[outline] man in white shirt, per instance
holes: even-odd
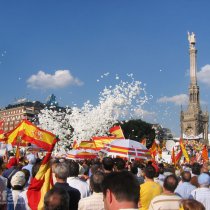
[[[182,197],[184,199],[188,199],[190,197],[191,193],[195,188],[196,190],[196,187],[190,183],[191,177],[191,173],[188,171],[183,171],[181,175],[182,181],[177,187],[175,191],[175,193]]]
[[[96,171],[90,178],[90,187],[93,192],[93,194],[88,197],[84,198],[82,198],[79,202],[78,210],[104,210],[103,196],[102,189],[102,182],[104,179],[104,175],[102,172],[98,171]]]
[[[90,189],[88,183],[86,181],[82,180],[78,177],[79,173],[79,164],[77,162],[73,162],[73,161],[69,163],[69,171],[70,173],[68,179],[67,177],[67,182],[70,186],[79,190],[81,195],[81,198],[84,198],[89,196],[90,194]]]
[[[191,197],[189,198],[192,198],[200,202],[204,205],[207,210],[210,209],[210,187],[209,189],[210,181],[210,177],[207,173],[203,173],[198,176],[198,182],[200,186],[200,187],[191,192]]]

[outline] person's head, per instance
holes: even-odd
[[[28,164],[32,164],[32,165],[36,163],[36,159],[34,154],[31,153],[27,155],[26,158],[28,162]]]
[[[161,163],[158,165],[159,169],[159,174],[164,174],[164,165],[165,164]]]
[[[200,187],[209,187],[210,183],[210,176],[206,173],[201,173],[198,177],[198,182]]]
[[[131,167],[131,173],[137,175],[138,173],[138,168],[136,166],[132,166],[134,167]]]
[[[69,163],[69,176],[72,177],[77,177],[79,174],[79,164],[77,162],[73,161]]]
[[[93,174],[98,171],[100,170],[100,165],[98,164],[94,164],[90,167],[90,171],[92,175]]]
[[[176,176],[173,174],[168,176],[164,179],[164,181],[163,185],[164,191],[168,191],[172,193],[174,192],[178,184],[178,180]]]
[[[114,160],[110,157],[104,157],[102,161],[102,165],[106,173],[106,170],[108,172],[112,172],[113,170],[114,164]]]
[[[103,181],[102,186],[104,198],[104,204],[105,210],[119,209],[128,208],[137,208],[138,206],[140,187],[138,182],[135,176],[131,173],[127,171],[124,171],[120,172],[114,172],[107,175],[105,177]]]
[[[17,190],[22,190],[24,187],[26,182],[25,175],[22,171],[19,171],[17,172],[13,175],[11,179],[11,183],[12,189]]]
[[[115,166],[115,170],[117,171],[121,171],[125,169],[126,163],[123,159],[118,157],[119,158],[115,158],[114,162]]]
[[[180,206],[181,207],[185,210],[205,210],[205,208],[203,204],[196,200],[192,199],[185,199],[181,201]]]
[[[196,175],[200,175],[201,167],[202,166],[198,163],[193,163],[192,168],[192,173]]]
[[[95,192],[97,193],[102,192],[102,183],[104,179],[104,174],[102,172],[98,171],[96,171],[90,178],[90,186],[94,193]]]
[[[150,164],[146,166],[144,170],[144,175],[145,173],[146,178],[151,179],[153,179],[155,177],[156,173],[156,172],[155,168],[151,165]]]
[[[181,174],[182,181],[185,182],[190,182],[191,178],[191,173],[188,171],[183,171]]]
[[[44,198],[44,210],[65,210],[69,209],[69,199],[70,201],[69,195],[66,190],[65,190],[61,188],[57,188],[55,187],[53,188],[47,192]]]
[[[57,179],[58,182],[58,179],[61,180],[65,181],[65,179],[66,181],[69,175],[69,170],[68,165],[64,162],[62,163],[57,163],[54,169],[55,176]]]

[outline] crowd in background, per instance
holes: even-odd
[[[160,164],[150,161],[146,162],[138,161],[130,161],[120,158],[105,157],[102,159],[86,160],[80,161],[69,160],[62,158],[52,158],[50,162],[52,170],[53,186],[44,196],[43,209],[48,210],[113,210],[124,209],[159,210],[163,209],[172,210],[203,210],[205,209],[210,210],[210,178],[208,164],[203,164],[195,163],[192,165],[183,165],[178,169],[172,165],[160,163]],[[41,159],[36,154],[29,152],[20,158],[18,162],[13,152],[9,152],[7,161],[0,157],[0,210],[29,210],[27,192],[33,178],[36,176],[41,164]]]

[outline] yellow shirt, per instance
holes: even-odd
[[[157,183],[153,181],[146,181],[145,183],[140,185],[140,207],[141,205],[140,209],[143,210],[148,210],[151,200],[156,196],[161,194],[162,192],[162,187]]]

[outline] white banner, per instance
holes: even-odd
[[[193,140],[194,139],[202,139],[203,137],[203,133],[200,134],[196,136],[192,135],[189,135],[183,134],[183,139]]]

